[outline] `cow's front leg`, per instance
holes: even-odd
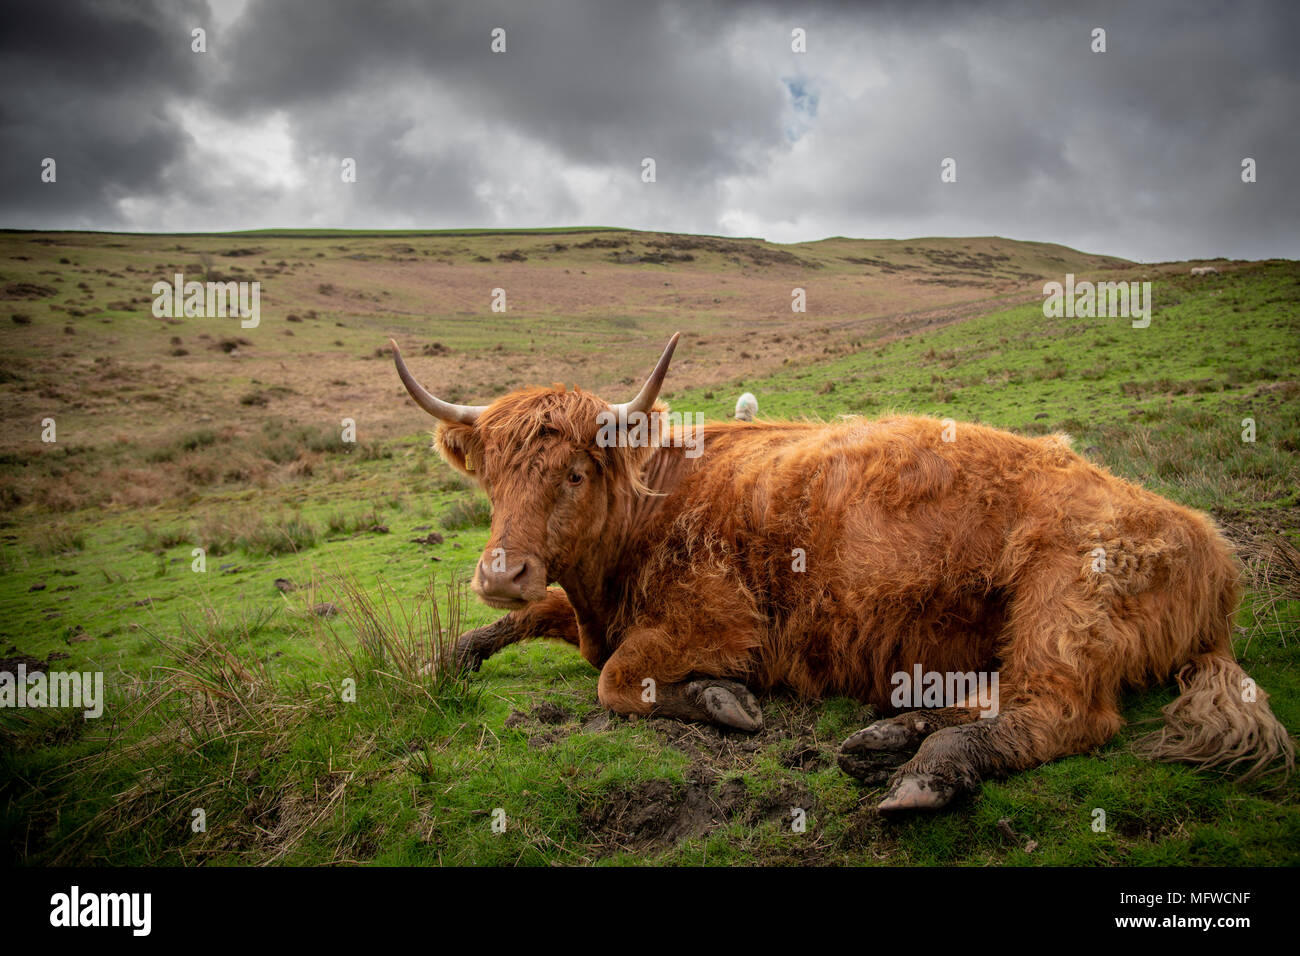
[[[484,660],[511,644],[530,638],[553,638],[580,646],[579,628],[574,610],[565,593],[559,589],[549,589],[544,598],[525,607],[508,613],[491,624],[466,632],[460,636],[450,656],[452,665],[459,669],[478,670]]]
[[[702,649],[693,653],[689,647],[665,644],[657,632],[633,632],[604,664],[598,686],[599,699],[602,705],[617,713],[667,717],[685,721],[701,721],[753,733],[763,728],[763,718],[757,700],[744,684],[726,677],[726,661]]]

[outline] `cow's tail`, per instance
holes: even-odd
[[[1136,741],[1137,751],[1155,760],[1187,762],[1208,768],[1242,772],[1242,780],[1278,770],[1289,776],[1295,765],[1295,747],[1288,732],[1269,707],[1269,695],[1254,683],[1236,661],[1232,645],[1232,627],[1242,594],[1240,568],[1228,543],[1216,529],[1206,539],[1200,565],[1205,575],[1193,575],[1200,585],[1189,588],[1182,601],[1174,602],[1177,609],[1165,633],[1182,635],[1184,651],[1170,662],[1177,670],[1178,697],[1163,709],[1164,727]]]
[[[1256,686],[1234,659],[1230,647],[1221,647],[1188,660],[1176,676],[1180,695],[1163,709],[1164,727],[1136,742],[1138,752],[1154,760],[1186,762],[1227,771],[1243,769],[1243,780],[1278,770],[1289,776],[1295,765],[1295,749],[1291,737],[1268,705],[1269,695]]]

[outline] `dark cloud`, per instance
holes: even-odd
[[[1283,1],[1218,4],[1093,2],[1053,8],[1029,2],[813,4],[482,0],[473,4],[260,0],[233,7],[16,4],[0,40],[0,73],[8,90],[0,115],[0,224],[158,229],[252,228],[271,225],[414,226],[603,224],[758,235],[785,241],[833,235],[1001,234],[1146,259],[1223,255],[1249,257],[1300,255],[1300,196],[1289,166],[1300,144],[1294,117],[1300,86],[1294,53],[1300,6]],[[39,161],[48,154],[60,160],[57,188],[39,183]],[[209,24],[209,53],[190,53],[189,29]],[[808,30],[808,53],[790,52],[790,29]],[[1258,183],[1239,181],[1245,155],[1259,161]],[[939,182],[942,158],[957,159],[958,182]],[[338,164],[356,158],[358,182],[342,184]],[[508,33],[504,56],[488,50],[494,26]],[[1090,52],[1090,32],[1106,28],[1108,52]],[[640,162],[655,158],[658,182],[640,182]]]
[[[190,48],[192,27],[211,19],[206,3],[69,4],[36,2],[4,4],[0,32],[0,83],[5,91],[0,116],[0,222],[6,225],[103,227],[120,224],[116,203],[123,198],[156,190],[170,166],[182,158],[188,137],[177,127],[174,109],[188,97],[197,96],[204,84],[201,64]],[[48,185],[39,179],[44,158],[56,160],[57,183]]]

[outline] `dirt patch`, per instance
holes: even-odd
[[[685,785],[659,779],[617,789],[593,798],[580,816],[598,853],[654,853],[700,837],[735,822],[750,826],[771,822],[783,827],[793,824],[797,810],[813,829],[820,808],[816,795],[800,780],[785,780],[759,794],[751,791],[745,780],[753,780],[761,757],[773,754],[787,769],[808,772],[833,763],[840,741],[819,738],[816,731],[818,708],[815,704],[784,697],[766,700],[764,729],[754,736],[709,725],[654,718],[643,721],[670,745],[691,759]],[[796,857],[781,862],[816,863],[826,848],[812,838]]]
[[[51,665],[57,660],[67,658],[68,654],[55,652],[46,660],[20,654],[16,656],[0,658],[0,672],[8,672],[17,676],[19,666],[25,667],[25,673],[30,674],[38,672],[47,672]],[[10,648],[11,653],[16,649]]]
[[[753,795],[741,778],[718,779],[703,768],[693,768],[684,785],[661,779],[651,780],[602,794],[581,811],[581,820],[602,853],[634,852],[643,854],[671,848],[684,841],[697,839],[734,821],[750,826],[769,821],[794,822],[796,813],[814,819],[818,808],[816,796],[802,784],[784,783],[775,791]]]
[[[581,819],[597,843],[607,852],[640,852],[671,847],[682,841],[699,837],[732,820],[746,803],[747,791],[742,780],[729,780],[718,787],[701,772],[694,772],[684,787],[661,779],[647,781],[603,795],[597,802],[582,811]]]
[[[563,708],[551,703],[543,702],[532,709],[531,716],[534,720],[546,724],[558,724],[567,722],[573,719],[572,715]]]
[[[505,722],[505,727],[512,728],[523,726],[531,722],[543,724],[560,724],[573,720],[573,715],[557,705],[547,702],[534,706],[527,715],[517,710],[512,710]]]
[[[841,739],[820,739],[815,729],[819,711],[815,705],[794,698],[766,697],[764,703],[778,706],[764,706],[764,729],[752,735],[700,723],[687,723],[666,719],[651,719],[647,722],[672,746],[690,757],[693,764],[701,766],[716,774],[748,772],[760,752],[775,753],[779,761],[788,768],[810,771],[834,764]],[[860,726],[864,726],[874,718],[870,709],[864,706]]]
[[[56,288],[42,284],[26,282],[15,282],[5,286],[1,297],[11,300],[40,299],[57,295],[58,291]]]
[[[559,706],[549,702],[543,702],[533,707],[527,714],[517,710],[511,710],[503,725],[507,728],[519,730],[528,736],[528,747],[535,749],[543,748],[563,738],[576,729],[577,717]],[[567,723],[575,726],[564,727]]]

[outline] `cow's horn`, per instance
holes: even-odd
[[[613,410],[619,417],[620,422],[633,412],[650,413],[658,396],[669,365],[681,333],[675,333],[668,343],[655,368],[637,395],[631,402],[613,406]]]
[[[399,349],[395,341],[390,338],[395,364],[399,375],[407,391],[420,407],[443,422],[472,425],[488,406],[469,406],[445,402],[430,393],[417,382],[404,363]]]

